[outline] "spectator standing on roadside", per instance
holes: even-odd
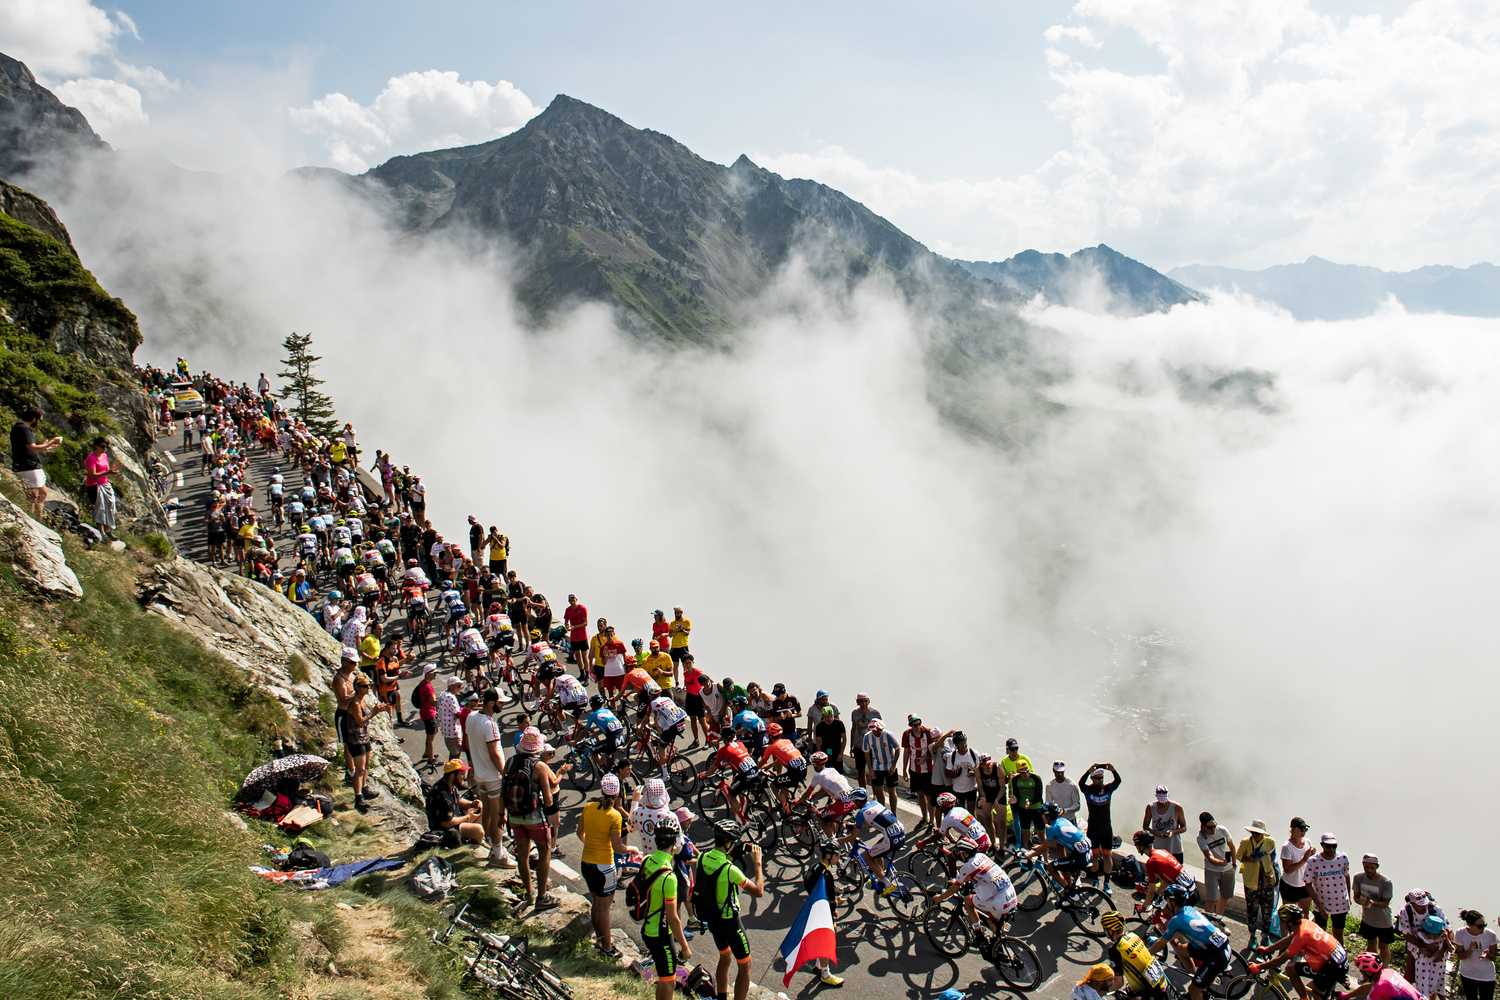
[[[39,521],[43,515],[43,503],[47,494],[45,473],[42,468],[42,456],[49,454],[61,444],[63,440],[59,435],[41,443],[36,442],[34,431],[41,421],[41,411],[33,406],[20,411],[18,422],[11,429],[12,468],[21,479],[31,507],[32,517]]]
[[[507,572],[509,541],[507,537],[499,533],[497,527],[492,525],[489,530],[487,538],[489,570],[504,580]]]
[[[437,730],[437,694],[433,685],[437,670],[436,663],[429,663],[424,666],[422,679],[413,690],[411,697],[412,704],[417,710],[425,732],[425,746],[423,756],[419,764],[430,764],[434,766],[438,763],[434,750],[435,738]]]
[[[617,890],[616,855],[629,855],[639,859],[640,853],[627,845],[623,837],[624,817],[620,807],[621,783],[615,774],[606,774],[601,778],[599,799],[582,805],[578,819],[578,835],[582,845],[580,868],[591,897],[591,922],[595,937],[595,946],[605,957],[618,958],[621,952],[612,944],[611,917],[612,898]]]
[[[808,710],[807,715],[807,733],[810,738],[814,738],[814,728],[824,719],[824,714],[821,710],[826,707],[832,707],[834,718],[841,718],[841,714],[837,707],[832,705],[829,699],[829,693],[823,689],[818,689],[815,694],[815,700]]]
[[[870,786],[877,800],[894,812],[897,805],[896,791],[897,781],[896,772],[902,744],[890,733],[881,719],[872,719],[863,738],[863,750],[871,771]]]
[[[972,813],[977,808],[978,792],[977,770],[979,762],[978,756],[970,747],[965,733],[959,731],[952,735],[952,748],[944,751],[942,762],[944,773],[959,805]]]
[[[91,510],[95,525],[106,534],[111,533],[116,524],[116,508],[114,491],[109,481],[110,463],[107,438],[101,435],[93,439],[90,452],[84,459],[85,474],[84,487],[85,497]],[[185,427],[191,428],[190,422],[185,422]]]
[[[1071,823],[1077,825],[1077,819],[1082,803],[1081,794],[1078,784],[1066,777],[1066,763],[1059,760],[1052,764],[1053,778],[1047,785],[1044,791],[1044,803],[1053,803],[1058,806],[1063,816]]]
[[[1309,890],[1314,904],[1314,922],[1321,928],[1327,928],[1342,944],[1344,937],[1344,926],[1350,902],[1350,867],[1347,855],[1339,851],[1336,837],[1331,833],[1324,833],[1320,839],[1321,852],[1308,860],[1304,869],[1304,883]]]
[[[475,516],[471,514],[467,517],[470,548],[470,559],[477,566],[483,565],[485,531],[483,527]]]
[[[691,629],[691,621],[684,617],[684,608],[679,605],[673,608],[673,620],[669,623],[670,655],[674,663],[674,669],[680,669],[681,660],[689,653],[689,637]]]
[[[1270,924],[1278,882],[1276,866],[1276,846],[1262,820],[1257,819],[1245,828],[1249,836],[1241,841],[1235,853],[1235,859],[1241,863],[1241,879],[1246,902],[1247,920],[1253,946],[1256,932],[1260,932],[1262,945],[1271,944]]]
[[[1018,848],[1035,846],[1045,837],[1046,823],[1041,809],[1044,789],[1041,779],[1032,773],[1029,762],[1022,760],[1010,778],[1009,789],[1009,798],[1019,836]],[[1036,836],[1034,841],[1028,835],[1028,830],[1034,831]]]
[[[587,627],[587,607],[581,604],[575,594],[569,594],[567,598],[568,604],[563,613],[563,620],[568,629],[568,638],[572,657],[579,670],[578,676],[583,683],[587,684],[592,666],[589,637]]]
[[[935,728],[924,726],[920,717],[911,714],[908,718],[908,727],[901,736],[902,758],[902,777],[908,779],[910,791],[919,805],[921,816],[919,823],[935,827],[938,818],[933,811],[931,774],[933,766],[933,744],[940,734]],[[818,692],[825,697],[827,692]]]
[[[864,747],[864,738],[868,731],[870,721],[883,718],[881,713],[870,706],[870,695],[865,692],[859,692],[856,696],[856,709],[852,711],[849,725],[850,747],[855,769],[855,785],[865,786],[866,758]],[[781,721],[775,714],[773,710],[774,721]]]
[[[1465,925],[1454,933],[1455,954],[1460,963],[1460,981],[1466,1000],[1493,1000],[1496,980],[1495,962],[1497,939],[1495,933],[1487,930],[1485,918],[1477,910],[1467,909],[1459,914]]]
[[[1181,805],[1171,800],[1167,786],[1158,784],[1155,793],[1155,800],[1146,806],[1141,828],[1150,831],[1154,837],[1153,849],[1163,850],[1172,855],[1180,864],[1184,861],[1185,855],[1182,847],[1181,834],[1187,830],[1185,810]]]
[[[682,675],[685,694],[684,701],[684,708],[688,715],[691,728],[692,741],[686,749],[690,751],[698,748],[701,742],[706,742],[708,731],[706,720],[707,708],[704,698],[704,687],[711,682],[695,665],[695,657],[689,653],[682,661]]]
[[[1204,899],[1213,913],[1223,916],[1228,900],[1234,895],[1235,887],[1234,863],[1236,846],[1225,830],[1219,826],[1214,816],[1207,811],[1200,813],[1200,828],[1195,841],[1203,856],[1204,878]]]
[[[1293,817],[1289,825],[1289,837],[1280,850],[1282,873],[1280,891],[1283,902],[1296,903],[1307,913],[1311,907],[1311,896],[1305,884],[1305,865],[1318,850],[1305,842],[1305,834],[1309,828],[1307,822],[1300,817]]]
[[[499,709],[499,692],[493,687],[486,690],[479,710],[470,713],[464,723],[464,730],[468,738],[476,788],[481,804],[484,830],[491,845],[489,860],[506,869],[517,867],[516,859],[502,846],[503,791],[502,787],[506,764],[499,731],[494,718]],[[451,678],[450,693],[457,678]]]
[[[1089,779],[1081,791],[1087,806],[1087,834],[1093,846],[1096,863],[1095,874],[1107,878],[1112,873],[1114,836],[1112,824],[1112,797],[1121,785],[1122,779],[1112,763],[1096,762],[1088,768]]]
[[[842,759],[847,735],[845,725],[836,715],[832,706],[823,706],[822,711],[822,720],[817,723],[814,734],[817,748],[828,756],[828,766],[842,773]]]
[[[436,714],[438,729],[444,740],[449,760],[459,758],[462,752],[463,732],[460,726],[458,693],[463,687],[462,677],[453,676],[448,679],[446,690],[437,697]]]
[[[1352,878],[1353,901],[1361,905],[1362,909],[1359,933],[1369,945],[1378,943],[1378,952],[1383,965],[1390,961],[1390,948],[1395,939],[1395,935],[1390,907],[1394,897],[1392,881],[1379,873],[1379,858],[1373,854],[1365,854],[1362,859],[1362,871]]]

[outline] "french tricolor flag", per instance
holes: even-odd
[[[781,945],[780,953],[786,964],[784,986],[789,987],[794,973],[806,963],[821,958],[836,963],[836,942],[831,904],[826,892],[825,879],[820,878],[815,881],[811,894]]]

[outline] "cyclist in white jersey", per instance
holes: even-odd
[[[564,673],[554,679],[549,691],[549,697],[555,698],[563,710],[571,714],[576,721],[588,705],[588,695],[581,682],[571,674]]]
[[[482,670],[482,666],[489,656],[489,647],[480,631],[474,627],[472,618],[465,616],[458,621],[459,630],[452,641],[453,647],[464,655],[464,667],[465,681],[473,690],[480,690],[475,675]]]
[[[973,892],[965,896],[965,906],[972,922],[978,927],[980,914],[997,934],[1003,933],[1005,921],[1018,907],[1016,892],[1009,878],[997,863],[978,848],[972,840],[961,838],[953,847],[954,854],[963,861],[948,887],[929,901],[933,907],[972,884]]]
[[[498,657],[502,655],[508,668],[512,665],[511,654],[515,641],[514,629],[510,619],[499,602],[493,602],[490,606],[490,612],[485,621],[485,631],[493,653]]]
[[[957,839],[966,837],[974,841],[980,851],[988,851],[990,844],[989,836],[982,823],[967,810],[957,804],[957,796],[945,791],[937,797],[938,811],[944,815],[939,826],[939,834],[947,838],[950,833]]]
[[[848,781],[840,772],[826,766],[829,758],[822,752],[816,752],[811,757],[813,773],[808,776],[808,787],[796,801],[796,806],[818,795],[824,795],[830,799],[830,806],[819,813],[819,820],[825,836],[832,837],[840,821],[854,811],[855,804]]]
[[[649,703],[649,715],[650,721],[656,732],[656,741],[652,746],[653,756],[659,764],[669,755],[668,748],[674,746],[676,739],[683,735],[687,722],[687,713],[669,697],[662,694]]]
[[[872,870],[878,879],[884,881],[886,856],[904,845],[906,838],[905,829],[892,811],[881,802],[868,802],[868,790],[858,786],[850,792],[857,804],[851,820],[854,830],[841,838],[842,843],[856,840],[864,830],[873,830],[878,835],[865,848]],[[894,887],[888,886],[882,894],[887,896]]]

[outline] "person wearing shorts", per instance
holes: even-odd
[[[1200,813],[1200,829],[1196,841],[1204,860],[1203,900],[1214,914],[1222,915],[1229,899],[1235,896],[1235,858],[1236,846],[1225,830],[1220,827],[1212,814],[1207,811]]]
[[[720,997],[729,997],[729,971],[732,965],[738,965],[734,990],[736,998],[746,996],[750,985],[751,959],[749,944],[740,917],[739,894],[741,888],[757,898],[764,896],[765,880],[761,852],[759,846],[751,845],[749,854],[755,866],[755,877],[753,881],[735,864],[727,852],[742,838],[737,823],[722,820],[715,828],[713,848],[698,859],[696,879],[712,886],[714,905],[710,912],[697,914],[710,932],[719,955],[716,977],[717,992]]]
[[[656,1000],[672,1000],[675,994],[678,960],[687,961],[691,959],[691,952],[683,932],[678,906],[679,879],[675,872],[675,850],[679,834],[677,827],[663,824],[655,828],[653,835],[656,851],[642,863],[641,874],[651,881],[647,901],[648,913],[641,926],[641,939],[652,961],[656,978]]]

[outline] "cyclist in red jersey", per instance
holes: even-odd
[[[1196,905],[1198,900],[1196,882],[1173,855],[1162,849],[1153,849],[1154,837],[1149,831],[1139,830],[1133,836],[1133,842],[1138,852],[1147,858],[1144,864],[1145,876],[1145,898],[1138,908],[1143,911],[1149,907],[1159,892],[1172,885],[1181,885],[1187,893],[1187,905]]]
[[[1290,978],[1301,1000],[1328,997],[1336,984],[1347,978],[1348,964],[1346,952],[1337,939],[1310,919],[1306,919],[1301,906],[1294,903],[1285,903],[1277,910],[1285,935],[1270,945],[1256,948],[1256,954],[1281,953],[1268,961],[1250,965],[1251,973],[1268,970],[1300,958],[1289,967]]]

